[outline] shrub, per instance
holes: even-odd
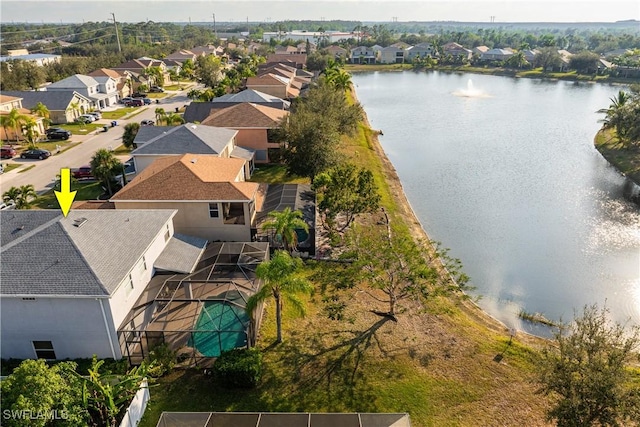
[[[228,387],[247,388],[254,388],[258,383],[262,374],[262,356],[256,347],[251,349],[235,349],[223,352],[214,363],[213,368],[213,372],[214,378],[224,386]]]
[[[175,365],[177,360],[176,352],[170,349],[170,347],[165,343],[157,345],[149,352],[150,367],[148,372],[151,377],[158,378],[171,371]]]

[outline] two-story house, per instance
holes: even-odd
[[[116,81],[110,77],[103,79],[102,83],[98,81],[93,77],[80,74],[76,74],[47,86],[46,91],[75,91],[91,100],[91,108],[100,109],[111,106],[117,105],[119,98]]]
[[[177,273],[191,273],[204,251],[206,240],[174,234],[175,209],[157,210],[71,210],[66,218],[57,210],[0,211],[0,231],[2,240],[0,272],[2,276],[0,324],[1,358],[42,359],[86,358],[92,357],[120,359],[124,354],[118,339],[118,330],[156,271],[158,262],[162,263],[162,270]]]
[[[241,103],[233,106],[218,110],[213,110],[212,114],[202,121],[202,125],[233,129],[238,131],[236,138],[236,145],[255,151],[255,163],[268,163],[274,158],[279,158],[280,144],[275,138],[275,132],[278,127],[288,116],[289,111],[251,103]]]
[[[386,64],[390,64],[403,63],[405,62],[406,50],[395,46],[389,46],[384,48],[380,52],[380,62]]]
[[[110,199],[115,205],[116,209],[166,209],[178,211],[174,219],[175,228],[177,232],[198,237],[212,241],[251,241],[251,225],[255,217],[256,209],[256,200],[260,198],[260,184],[245,181],[246,160],[241,159],[225,158],[212,155],[186,154],[181,156],[172,156],[158,159],[136,176],[133,180]]]
[[[46,106],[49,111],[49,118],[53,124],[60,124],[71,123],[80,115],[92,109],[92,100],[84,96],[73,90],[58,90],[54,91],[6,91],[2,94],[21,98],[23,108],[30,110],[40,102]]]
[[[426,43],[421,43],[414,46],[408,47],[406,50],[406,58],[407,62],[413,62],[414,59],[419,57],[420,58],[433,57],[437,56],[435,47],[432,44],[424,42]]]
[[[130,96],[135,91],[133,90],[132,75],[130,71],[120,71],[122,72],[110,69],[102,68],[89,73],[88,75],[95,78],[98,82],[104,81],[105,77],[112,78],[116,83],[116,87],[119,99]]]
[[[247,89],[250,89],[265,93],[282,99],[292,99],[298,97],[300,93],[300,89],[295,87],[292,83],[292,79],[287,78],[276,74],[269,73],[259,76],[247,78],[245,85]]]
[[[27,116],[36,123],[34,130],[37,135],[44,135],[45,131],[42,117],[31,114],[30,110],[23,107],[23,96],[12,96],[3,92],[0,96],[0,117],[10,114],[12,110],[16,110],[20,115]],[[24,133],[23,124],[17,124],[19,125],[13,128],[4,126],[0,127],[0,136],[2,140],[11,140],[16,141],[22,138]]]
[[[363,46],[359,46],[350,50],[350,62],[360,64],[372,64],[376,62],[376,53],[371,47]]]

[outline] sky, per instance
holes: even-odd
[[[405,0],[401,1],[385,0],[236,0],[232,1],[134,0],[125,2],[112,0],[0,0],[0,22],[56,22],[108,21],[112,19],[111,13],[115,14],[118,22],[139,22],[149,20],[160,22],[212,22],[214,13],[217,22],[272,22],[280,20],[330,20],[334,19],[368,21],[421,21],[489,22],[493,15],[495,22],[614,22],[620,20],[640,19],[640,1],[636,0],[509,0],[497,1],[475,0]]]

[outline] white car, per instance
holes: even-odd
[[[94,112],[90,112],[87,114],[94,116],[96,119],[97,120],[101,119],[102,117],[101,113],[98,111],[92,111]]]
[[[86,121],[90,123],[97,120],[96,116],[89,114],[85,114],[81,115],[77,118]]]

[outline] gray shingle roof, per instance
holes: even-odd
[[[190,153],[195,154],[220,154],[237,133],[237,130],[207,126],[196,125],[191,122],[178,127],[158,126],[142,126],[135,138],[135,144],[144,144],[133,151],[132,155],[173,155]]]
[[[184,116],[185,121],[190,122],[201,122],[208,117],[213,109],[221,109],[233,106],[239,103],[250,102],[255,104],[267,106],[275,108],[288,110],[290,106],[290,102],[252,89],[248,89],[236,94],[230,94],[215,98],[210,102],[193,102],[188,105],[185,111]]]
[[[159,270],[168,271],[178,273],[192,273],[200,258],[207,244],[207,240],[196,237],[179,234],[174,234],[163,251],[154,263],[154,267]]]
[[[30,109],[36,106],[37,102],[42,102],[51,111],[65,111],[69,106],[72,101],[75,94],[81,97],[86,98],[82,95],[72,90],[65,91],[59,90],[54,91],[3,91],[2,94],[5,95],[14,96],[23,98],[22,104],[24,108]]]
[[[46,295],[107,296],[113,293],[124,278],[137,262],[176,211],[168,210],[72,210],[66,219],[57,211],[42,210],[38,211],[1,211],[0,223],[2,242],[0,271],[2,279],[0,293],[4,295]],[[76,227],[73,222],[80,218],[88,219],[81,227]]]
[[[98,85],[98,83],[93,77],[85,75],[80,74],[76,74],[66,78],[57,82],[51,84],[47,88],[52,88],[56,89],[59,88],[82,89]]]

